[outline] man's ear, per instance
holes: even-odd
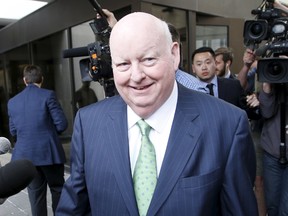
[[[41,87],[42,86],[44,79],[43,75],[41,78],[41,82],[38,84],[41,89]]]
[[[195,76],[196,75],[193,63],[192,64],[191,69],[192,67],[192,72]]]
[[[28,85],[26,81],[25,77],[23,77],[23,81],[25,85]]]
[[[230,67],[232,62],[230,61],[232,60],[228,60],[226,63],[226,66]]]
[[[174,42],[172,43],[171,52],[174,57],[174,67],[176,71],[179,67],[180,61],[180,45],[176,42]]]

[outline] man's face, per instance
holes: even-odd
[[[175,72],[179,63],[179,48],[177,43],[167,42],[164,35],[157,30],[157,26],[153,28],[154,23],[149,23],[149,30],[145,28],[145,24],[143,25],[138,23],[138,27],[134,25],[134,30],[130,28],[128,23],[123,31],[117,31],[117,35],[115,34],[110,37],[110,44],[114,77],[115,84],[119,93],[127,104],[140,116],[144,118],[148,117],[152,114],[167,100],[171,93],[174,85],[175,76]]]
[[[226,73],[226,65],[224,61],[223,60],[223,55],[221,54],[217,55],[215,58],[216,68],[216,72],[217,76],[222,77],[224,77]]]
[[[200,80],[205,82],[209,82],[213,79],[216,74],[216,67],[214,58],[210,52],[204,52],[202,53],[197,53],[194,57],[194,59],[192,63],[192,68],[193,72]]]

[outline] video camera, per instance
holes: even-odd
[[[286,98],[285,83],[288,83],[288,58],[280,57],[283,55],[288,56],[288,23],[287,14],[282,10],[275,8],[275,4],[274,0],[264,0],[259,7],[251,12],[254,15],[256,15],[256,20],[249,20],[245,22],[243,35],[245,45],[255,50],[255,55],[263,57],[258,61],[257,68],[258,81],[276,84],[279,103],[280,105],[280,112],[281,116],[280,121],[280,141],[279,152],[280,154],[278,162],[282,165],[287,166],[288,162],[286,155],[286,144],[285,140],[286,134],[285,128]],[[286,9],[286,6],[281,3],[280,8]],[[261,46],[258,45],[263,42],[266,42]],[[276,7],[279,7],[278,2],[277,3]]]
[[[287,14],[283,11],[279,9],[274,7],[274,0],[264,0],[258,8],[251,11],[251,14],[256,16],[256,20],[249,20],[245,22],[243,35],[244,39],[244,44],[248,47],[252,48],[257,56],[261,56],[263,58],[258,61],[257,71],[258,77],[259,82],[277,83],[288,83],[288,59],[283,58],[279,58],[279,56],[288,54],[288,19]]]
[[[97,40],[96,42],[88,44],[87,47],[82,47],[64,50],[63,55],[64,58],[85,56],[89,56],[89,58],[82,59],[79,63],[80,65],[81,77],[87,81],[96,81],[100,83],[103,87],[105,92],[105,96],[108,97],[114,96],[116,91],[113,78],[113,73],[111,65],[111,57],[110,52],[109,41],[111,30],[105,15],[99,3],[95,0],[89,0],[93,7],[100,17],[95,18],[93,22],[89,23],[90,26],[96,36]]]

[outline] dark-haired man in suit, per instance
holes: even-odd
[[[31,206],[31,211],[33,216],[43,216],[47,215],[47,200],[46,202],[47,184],[51,190],[53,212],[57,211],[56,210],[64,182],[64,164],[66,160],[64,150],[60,142],[59,136],[67,127],[67,121],[63,111],[57,99],[54,91],[41,88],[43,81],[43,76],[41,68],[35,65],[28,65],[24,68],[23,75],[23,80],[26,86],[24,90],[9,100],[8,105],[9,122],[10,132],[12,136],[16,137],[16,142],[12,154],[12,160],[23,159],[28,159],[36,166],[37,174],[33,181],[28,185],[28,193]]]
[[[192,70],[195,75],[200,81],[198,86],[196,90],[201,91],[206,91],[206,93],[214,96],[245,110],[247,114],[250,119],[256,119],[260,117],[256,110],[252,107],[247,106],[246,97],[244,90],[240,84],[239,80],[235,79],[230,79],[219,77],[217,76],[216,71],[215,53],[212,48],[208,47],[202,47],[195,50],[192,54]]]

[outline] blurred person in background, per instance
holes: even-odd
[[[61,107],[57,99],[54,91],[41,88],[44,79],[41,68],[36,65],[28,65],[24,68],[23,75],[23,80],[26,86],[24,90],[19,93],[8,101],[9,126],[11,135],[15,138],[16,142],[12,154],[11,160],[28,159],[36,166],[37,172],[36,176],[27,188],[33,216],[47,216],[47,184],[51,192],[53,213],[55,211],[59,201],[64,181],[64,164],[66,161],[64,150],[60,141],[59,136],[67,127],[67,120]]]

